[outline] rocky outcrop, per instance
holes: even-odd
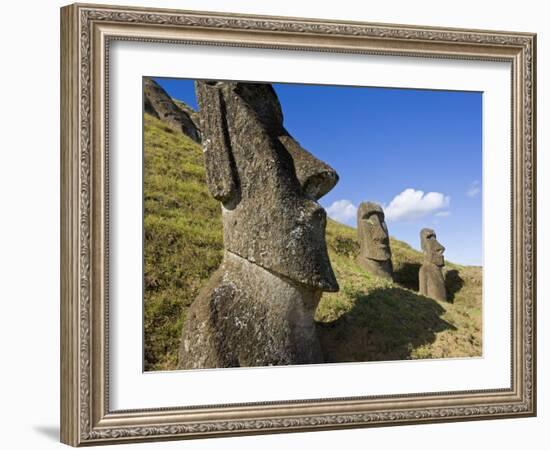
[[[198,111],[196,111],[191,107],[182,101],[181,100],[173,99],[175,105],[188,115],[192,121],[195,126],[197,130],[200,130],[200,116]]]
[[[199,106],[207,182],[211,195],[221,202],[224,233],[224,261],[190,308],[184,324],[179,355],[179,367],[185,369],[196,368],[318,363],[323,362],[314,324],[313,316],[323,291],[336,291],[338,287],[328,256],[325,238],[326,213],[316,200],[331,189],[339,179],[336,172],[300,146],[284,128],[281,106],[271,85],[233,82],[197,82],[196,89]]]
[[[189,137],[196,142],[200,142],[200,132],[197,119],[197,114],[193,109],[181,102],[176,103],[166,92],[160,85],[150,78],[144,78],[144,111],[158,118]]]

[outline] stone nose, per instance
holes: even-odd
[[[319,199],[331,190],[335,186],[339,179],[337,172],[327,164],[319,160],[301,146],[297,141],[287,134],[278,137],[281,142],[293,158],[296,175],[304,193],[309,197],[315,200]]]
[[[372,214],[369,218],[370,225],[371,229],[371,233],[374,238],[379,240],[387,238],[386,232],[383,226],[383,222],[378,214]]]

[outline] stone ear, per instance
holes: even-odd
[[[225,113],[225,104],[222,91],[218,83],[197,81],[195,85],[199,109],[199,113],[207,183],[209,189],[213,197],[225,205],[235,204],[238,200],[238,188],[236,170],[231,148]]]

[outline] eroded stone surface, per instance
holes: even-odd
[[[179,131],[188,136],[196,142],[200,142],[200,133],[199,128],[193,118],[194,112],[189,106],[182,104],[178,106],[160,85],[150,78],[144,78],[144,108],[146,112],[162,120]]]
[[[389,279],[393,279],[393,268],[391,258],[391,252],[388,228],[385,222],[385,218],[383,210],[381,206],[373,202],[363,202],[358,206],[357,217],[357,223],[358,237],[360,245],[360,251],[358,257],[358,263],[367,271],[377,276]]]
[[[322,291],[336,291],[338,287],[328,256],[325,239],[326,213],[316,201],[336,184],[338,177],[334,170],[305,150],[284,128],[281,107],[272,86],[268,84],[197,81],[196,86],[208,187],[213,196],[222,203],[225,256],[223,263],[193,304],[184,325],[180,355],[180,368],[187,368],[314,363],[323,362],[313,323],[313,315]]]
[[[419,290],[420,294],[440,301],[447,301],[447,294],[445,285],[445,281],[442,269],[444,265],[444,258],[443,253],[445,249],[437,240],[435,231],[431,229],[425,228],[420,231],[421,246],[424,256],[424,260],[419,272]]]
[[[188,311],[179,356],[179,366],[184,369],[281,365],[324,362],[317,337],[313,315],[321,296],[321,291],[309,289],[304,286],[288,282],[282,278],[234,254],[226,252],[223,264],[211,277],[208,284],[201,292]]]

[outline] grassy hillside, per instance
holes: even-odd
[[[316,314],[319,334],[327,362],[362,361],[473,356],[481,356],[481,268],[446,264],[447,288],[453,303],[443,303],[418,295],[418,272],[422,255],[403,242],[392,239],[392,253],[396,282],[392,283],[369,275],[354,262],[359,248],[354,229],[329,220],[327,228],[327,240],[331,261],[340,285],[340,293],[324,294]],[[200,145],[146,113],[145,124],[144,194],[145,198],[145,290],[144,294],[145,350],[145,370],[170,370],[176,367],[180,333],[187,309],[211,274],[220,264],[223,249],[220,206],[207,191]]]
[[[144,304],[145,370],[166,370],[175,368],[177,361],[177,350],[185,312],[211,274],[220,265],[223,248],[220,204],[211,197],[206,186],[201,147],[195,142],[152,116],[145,114],[144,127]]]
[[[481,356],[481,268],[460,266],[447,262],[445,267],[447,290],[452,303],[438,301],[418,295],[418,272],[423,256],[407,244],[392,238],[391,243],[395,283],[370,275],[354,262],[360,246],[354,229],[330,220],[327,226],[327,240],[331,262],[340,285],[339,293],[324,293],[315,317],[319,325],[319,334],[327,362],[395,360],[452,357]]]

